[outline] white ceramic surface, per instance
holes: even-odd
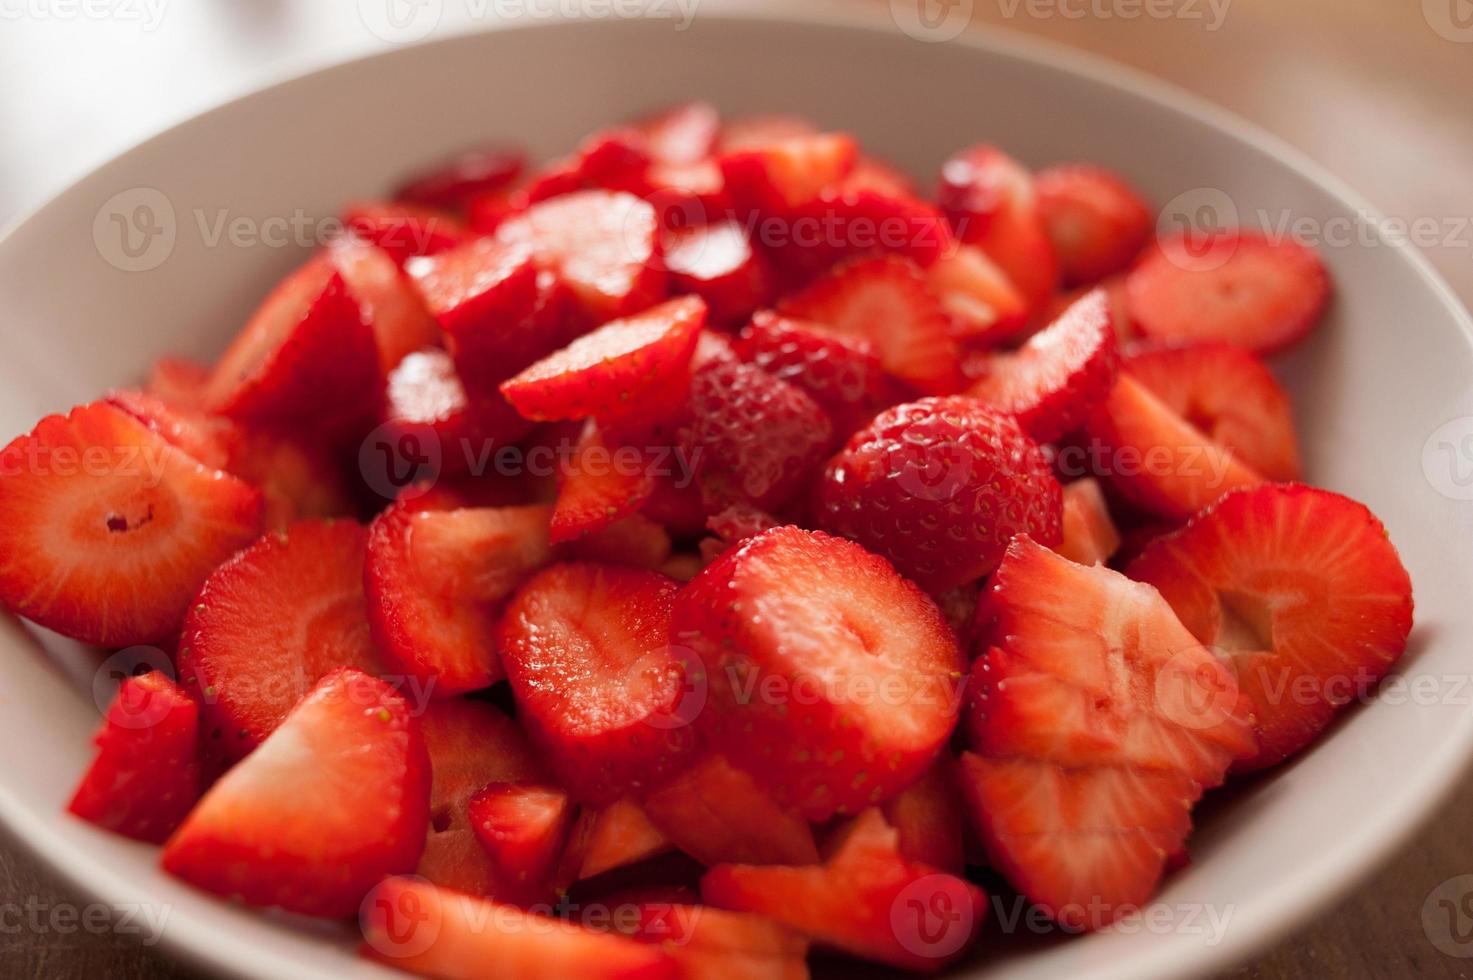
[[[1032,165],[1082,157],[1117,169],[1159,203],[1204,186],[1228,195],[1251,224],[1259,208],[1324,223],[1365,213],[1361,201],[1289,150],[1222,114],[1131,73],[1010,36],[922,44],[882,17],[862,22],[722,17],[702,11],[685,33],[665,21],[535,24],[397,50],[280,84],[196,118],[115,159],[12,228],[0,243],[4,357],[0,359],[0,435],[27,430],[37,417],[138,378],[160,353],[214,354],[273,280],[302,258],[303,249],[213,239],[221,218],[326,220],[347,197],[374,194],[405,169],[479,138],[510,138],[550,156],[593,127],[684,97],[708,97],[729,112],[791,110],[857,134],[876,152],[927,178],[952,148],[982,138],[1000,143]],[[1171,878],[1159,901],[1227,918],[1217,942],[1199,917],[1163,934],[1117,930],[1068,941],[1003,939],[994,933],[968,976],[1153,978],[1212,972],[1230,965],[1322,909],[1412,834],[1461,775],[1473,741],[1473,715],[1462,687],[1473,659],[1473,561],[1459,544],[1473,531],[1473,507],[1440,494],[1423,473],[1423,445],[1444,422],[1473,414],[1471,322],[1423,261],[1407,248],[1378,240],[1322,250],[1337,284],[1337,301],[1323,329],[1281,366],[1295,395],[1310,478],[1364,501],[1384,519],[1412,574],[1418,627],[1400,673],[1434,687],[1440,696],[1384,699],[1354,712],[1302,760],[1202,808],[1191,867]],[[349,933],[293,926],[222,904],[173,882],[156,870],[154,849],[122,841],[61,815],[64,802],[88,760],[97,711],[88,685],[98,657],[0,622],[0,745],[0,820],[85,893],[116,906],[145,905],[165,918],[167,948],[215,972],[253,976],[387,976],[352,955]],[[172,251],[148,271],[123,271],[109,211],[160,200],[140,187],[161,193],[174,213]]]

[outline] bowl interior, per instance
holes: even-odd
[[[204,357],[216,354],[273,280],[298,262],[347,198],[380,194],[398,173],[473,141],[505,137],[550,157],[596,126],[683,98],[706,97],[728,112],[794,111],[860,136],[866,147],[928,181],[949,151],[975,140],[997,142],[1031,165],[1084,158],[1118,170],[1160,205],[1184,193],[1234,203],[1244,223],[1274,225],[1286,214],[1321,227],[1355,218],[1362,205],[1269,143],[1195,104],[1120,73],[1007,38],[937,45],[911,39],[885,20],[871,27],[700,15],[681,33],[669,21],[542,24],[406,48],[297,79],[205,114],[116,159],[50,202],[0,241],[0,278],[7,300],[8,356],[0,386],[0,432],[21,433],[38,417],[140,378],[153,358],[168,352]],[[1473,361],[1466,316],[1416,255],[1376,238],[1322,250],[1338,289],[1327,324],[1279,367],[1295,395],[1309,478],[1366,502],[1386,523],[1417,587],[1418,625],[1396,689],[1348,716],[1329,738],[1297,762],[1203,807],[1190,866],[1172,877],[1160,896],[1164,917],[1070,941],[1032,933],[1007,902],[992,907],[988,942],[966,976],[1161,976],[1217,970],[1311,914],[1398,844],[1459,774],[1473,739],[1473,715],[1464,704],[1468,654],[1455,637],[1473,628],[1473,571],[1463,549],[1448,547],[1473,531],[1473,510],[1458,500],[1463,428],[1441,425],[1473,415]],[[156,871],[154,850],[95,832],[60,813],[87,760],[98,711],[90,689],[102,656],[6,622],[0,635],[9,668],[0,675],[0,741],[45,749],[12,753],[0,781],[0,814],[13,832],[79,885],[106,901],[153,911],[174,948],[224,972],[258,975],[378,975],[352,955],[347,931],[306,929],[235,909],[184,888]],[[148,204],[173,237],[165,259],[142,272],[118,268],[120,240],[106,218],[121,202]]]

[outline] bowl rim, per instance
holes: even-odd
[[[1182,948],[1157,937],[1156,949],[1131,965],[1137,980],[1221,973],[1297,931],[1313,916],[1334,904],[1395,856],[1447,801],[1473,763],[1473,721],[1442,743],[1436,756],[1425,756],[1414,782],[1334,847],[1321,849],[1299,876],[1269,884],[1252,904],[1234,910],[1234,939],[1209,947],[1194,946],[1192,962],[1180,963]],[[940,43],[1061,72],[1197,120],[1268,157],[1376,224],[1384,214],[1352,187],[1302,151],[1244,117],[1149,73],[1067,44],[1006,27],[971,24],[959,37]],[[656,23],[653,16],[606,19],[523,19],[452,25],[424,40],[342,56],[326,50],[316,64],[289,68],[222,101],[188,115],[92,165],[61,188],[0,226],[0,251],[7,247],[22,227],[44,219],[45,213],[101,172],[210,117],[316,77],[359,70],[367,62],[417,56],[419,49],[480,44],[486,36],[525,31],[598,30],[639,22]],[[106,861],[71,854],[51,823],[29,809],[0,779],[0,837],[20,845],[73,892],[115,907],[149,901],[149,893]],[[700,13],[701,21],[796,25],[875,34],[901,34],[883,5],[824,0],[791,10],[758,0],[718,2]],[[294,962],[273,952],[191,928],[189,916],[176,910],[162,928],[160,946],[189,964],[221,976],[259,977],[275,969],[291,970]],[[1415,245],[1401,239],[1384,242],[1445,307],[1473,347],[1473,318],[1454,290]]]

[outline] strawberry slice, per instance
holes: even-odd
[[[817,821],[893,797],[931,765],[954,725],[957,710],[955,686],[965,663],[949,628],[933,602],[882,559],[846,540],[783,526],[760,534],[727,552],[682,590],[674,606],[672,629],[675,642],[694,650],[704,664],[710,704],[699,720],[715,747],[751,774],[782,803]],[[866,696],[882,686],[885,697]]]
[[[1014,534],[1026,532],[1052,544],[1060,540],[1061,491],[1042,452],[1010,416],[993,411],[973,398],[956,396],[908,402],[882,412],[831,460],[816,494],[815,519],[822,528],[851,539],[893,562],[896,568],[935,595],[990,574]]]
[[[572,923],[408,878],[394,877],[382,881],[367,899],[360,922],[365,939],[363,954],[401,970],[443,980],[471,980],[492,975],[503,980],[542,980],[547,977],[577,977],[589,980],[679,980],[679,966],[662,949],[614,934],[593,931]]]
[[[31,433],[17,438],[0,452],[0,602],[16,614],[84,642],[116,647],[153,642],[176,633],[191,597],[212,568],[261,532],[262,494],[240,480],[201,464],[113,404],[98,402],[42,419]]]
[[[610,803],[632,790],[657,783],[689,762],[695,736],[681,712],[687,670],[668,639],[670,604],[678,585],[658,572],[574,562],[550,567],[523,586],[507,606],[500,630],[500,651],[522,721],[542,748],[562,783],[580,800],[597,805]]]
[[[657,943],[677,961],[686,980],[806,980],[809,976],[806,961],[809,944],[805,937],[762,916],[727,911],[704,906],[655,901],[639,905],[640,916],[632,937],[648,943]]]
[[[1121,372],[1104,403],[1088,421],[1087,429],[1095,449],[1095,475],[1104,477],[1133,503],[1166,520],[1180,522],[1230,490],[1262,484],[1264,478],[1234,453],[1169,408],[1129,372]]]
[[[307,520],[265,536],[217,568],[204,582],[184,621],[178,656],[180,682],[198,698],[207,735],[227,759],[240,759],[261,743],[319,680],[337,668],[349,665],[375,675],[383,671],[370,635],[363,589],[363,571],[368,531],[354,522]]]
[[[1016,887],[1057,921],[1074,928],[1096,928],[1149,899],[1168,855],[1179,850],[1189,828],[1186,811],[1203,790],[1220,784],[1231,762],[1255,752],[1248,705],[1225,668],[1179,622],[1157,592],[1104,567],[1077,565],[1020,535],[994,576],[978,619],[993,647],[974,664],[966,724],[981,766],[969,765],[969,798],[990,857]]]
[[[474,237],[454,215],[442,209],[401,202],[358,201],[347,206],[341,216],[347,230],[356,236],[381,248],[402,267],[412,257],[433,255],[454,247]]]
[[[799,868],[774,866],[724,865],[711,869],[701,880],[702,897],[711,905],[760,914],[843,953],[912,971],[935,972],[957,959],[976,937],[986,910],[986,895],[962,879],[901,857],[895,830],[887,826],[877,809],[864,810],[835,854],[823,866]]]
[[[537,783],[547,778],[520,726],[490,703],[450,697],[427,702],[421,722],[433,772],[430,801],[431,823],[425,846],[416,874],[438,885],[480,895],[523,901],[529,897],[523,883],[493,862],[472,826],[468,803],[479,790],[492,783]]]
[[[1017,352],[992,356],[967,394],[1016,417],[1023,429],[1039,442],[1051,442],[1081,426],[1093,410],[1107,398],[1117,373],[1118,359],[1109,303],[1103,291],[1095,290],[1074,304],[1047,328],[1032,336]]]
[[[585,535],[575,541],[566,543],[560,550],[573,559],[659,570],[670,560],[673,548],[672,536],[666,529],[642,514],[637,513],[619,519],[599,530]]]
[[[796,115],[772,114],[753,114],[725,120],[720,131],[716,147],[718,153],[727,153],[767,145],[789,139],[795,139],[815,134],[816,130],[808,120]]]
[[[1059,266],[1030,174],[1022,165],[994,147],[978,145],[959,152],[944,163],[937,200],[961,240],[978,246],[999,266],[1024,299],[1031,316],[1043,308],[1059,286]]]
[[[748,773],[736,768],[722,755],[710,755],[648,794],[643,804],[652,821],[677,847],[706,866],[723,863],[804,865],[818,863],[818,854],[810,825],[790,810],[779,805]]]
[[[1224,344],[1212,343],[1180,348],[1150,349],[1134,353],[1121,366],[1168,408],[1271,481],[1292,481],[1300,476],[1299,453],[1289,398],[1266,366],[1250,352]]]
[[[950,333],[960,344],[984,347],[1011,339],[1026,325],[1030,312],[1026,301],[1004,272],[978,246],[962,244],[937,259],[926,270],[927,285],[950,320]]]
[[[1190,235],[1179,235],[1156,242],[1129,274],[1127,289],[1132,318],[1147,337],[1171,343],[1225,342],[1263,354],[1280,352],[1302,339],[1318,322],[1330,297],[1328,272],[1314,251],[1292,240],[1272,240],[1256,230],[1243,229],[1215,234],[1205,243]]]
[[[113,389],[104,399],[106,403],[130,415],[171,444],[211,469],[223,469],[229,471],[233,445],[244,438],[243,430],[228,419],[207,415],[197,410],[173,407],[161,399],[133,389]]]
[[[501,876],[533,896],[544,889],[552,869],[567,841],[574,817],[574,805],[564,790],[548,784],[520,783],[491,783],[469,800],[468,813],[471,826]]]
[[[1327,491],[1293,484],[1267,485],[1226,495],[1180,530],[1154,541],[1129,565],[1129,575],[1157,587],[1193,635],[1224,657],[1255,709],[1259,752],[1238,762],[1238,770],[1259,769],[1279,762],[1309,745],[1340,708],[1371,693],[1405,650],[1413,609],[1410,580],[1380,521],[1361,504]]]
[[[848,178],[822,188],[813,199],[778,215],[763,215],[754,230],[757,240],[767,247],[784,282],[803,283],[846,258],[890,254],[903,256],[926,268],[956,250],[958,244],[945,218],[935,207],[906,192],[885,191],[867,183],[869,174],[860,174],[858,182]]]
[[[928,289],[924,275],[912,261],[893,256],[854,260],[839,266],[801,292],[780,302],[779,311],[787,316],[815,323],[838,335],[872,343],[886,371],[925,393],[951,393],[961,386],[956,347],[950,335],[946,315]]]
[[[161,844],[182,821],[199,797],[201,779],[198,758],[198,706],[162,672],[154,671],[124,680],[108,709],[95,739],[99,753],[83,777],[68,806],[69,812],[98,826],[141,841]]]
[[[852,170],[858,155],[857,143],[851,135],[835,133],[790,136],[766,142],[750,142],[745,146],[725,151],[719,161],[728,192],[741,209],[772,215],[782,215],[813,201],[825,187],[839,183]]]
[[[691,101],[672,106],[635,123],[635,128],[642,134],[651,155],[656,160],[672,164],[688,164],[704,159],[715,152],[721,129],[721,122],[718,110],[707,102]]]
[[[1087,164],[1067,164],[1046,168],[1035,175],[1033,182],[1037,197],[1037,206],[1057,258],[1066,285],[1092,284],[1127,268],[1145,246],[1154,226],[1153,212],[1137,193],[1117,175],[1105,169]]]
[[[1065,558],[1082,565],[1104,564],[1121,548],[1121,536],[1112,519],[1098,479],[1087,477],[1063,485],[1063,538],[1055,550]]]
[[[412,870],[423,848],[429,819],[430,767],[419,725],[405,701],[386,684],[350,667],[326,675],[258,750],[215,783],[168,842],[163,854],[163,868],[205,890],[259,906],[277,906],[292,912],[332,919],[354,914],[365,895],[383,876]]]
[[[691,225],[672,230],[666,235],[663,252],[665,266],[669,270],[672,292],[697,294],[707,303],[711,321],[718,324],[738,324],[770,299],[772,288],[770,275],[765,262],[754,250],[741,224],[732,219],[704,225]]]
[[[494,234],[498,242],[529,245],[539,266],[555,272],[575,294],[583,311],[596,323],[632,314],[653,304],[663,295],[666,280],[659,257],[658,216],[649,204],[630,194],[588,189],[536,204],[500,223]]]
[[[367,598],[367,620],[378,649],[392,669],[419,681],[438,698],[487,687],[504,676],[494,638],[500,605],[522,582],[552,558],[548,534],[549,509],[543,505],[433,510],[416,498],[395,503],[379,515],[370,528],[362,582]]]
[[[358,304],[364,318],[372,328],[379,353],[381,370],[386,374],[410,352],[438,343],[439,334],[434,321],[400,267],[385,250],[351,235],[331,241],[326,252],[328,260],[343,279],[349,293]]]
[[[505,146],[493,145],[472,148],[461,152],[432,168],[410,176],[394,192],[394,199],[398,202],[425,207],[451,210],[463,207],[473,198],[509,186],[520,174],[524,165],[524,156],[520,150]]]
[[[578,876],[580,880],[594,877],[607,871],[644,861],[671,850],[671,842],[651,821],[645,810],[631,799],[624,798],[598,810],[593,816],[582,851],[582,860]]]
[[[559,463],[558,492],[550,524],[551,541],[556,544],[572,541],[607,528],[620,519],[633,516],[655,491],[655,474],[643,451],[633,446],[609,446],[595,424],[591,420],[585,427],[572,453]]]
[[[291,274],[272,291],[217,363],[205,392],[208,410],[241,420],[337,434],[375,416],[381,400],[383,381],[377,342],[360,308],[332,263],[319,256]]]
[[[697,297],[682,297],[605,325],[525,369],[499,389],[524,417],[541,421],[585,418],[592,416],[627,418],[648,395],[659,395],[655,400],[664,406],[669,390],[684,391],[691,361],[706,314],[705,303]]]
[[[952,874],[961,875],[965,861],[964,844],[966,817],[955,773],[955,759],[947,755],[917,781],[882,806],[885,821],[896,830],[899,854],[906,860],[927,865]]]

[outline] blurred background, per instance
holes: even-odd
[[[889,9],[898,24],[921,17],[937,34],[1005,30],[1057,41],[1160,77],[1240,114],[1295,146],[1356,189],[1387,217],[1411,225],[1430,223],[1439,233],[1422,241],[1423,251],[1468,304],[1473,298],[1473,3],[1469,0],[844,0]],[[179,120],[273,80],[408,41],[485,28],[506,17],[605,16],[623,5],[592,0],[0,0],[0,225],[7,224],[109,157]],[[1395,861],[1325,918],[1234,974],[1243,978],[1465,976],[1473,971],[1473,935],[1429,934],[1423,910],[1441,884],[1473,871],[1473,792],[1466,790]],[[161,978],[186,975],[158,954],[110,931],[0,929],[0,976]],[[0,909],[75,901],[15,847],[0,847]],[[682,0],[692,12],[727,6],[721,0]]]

